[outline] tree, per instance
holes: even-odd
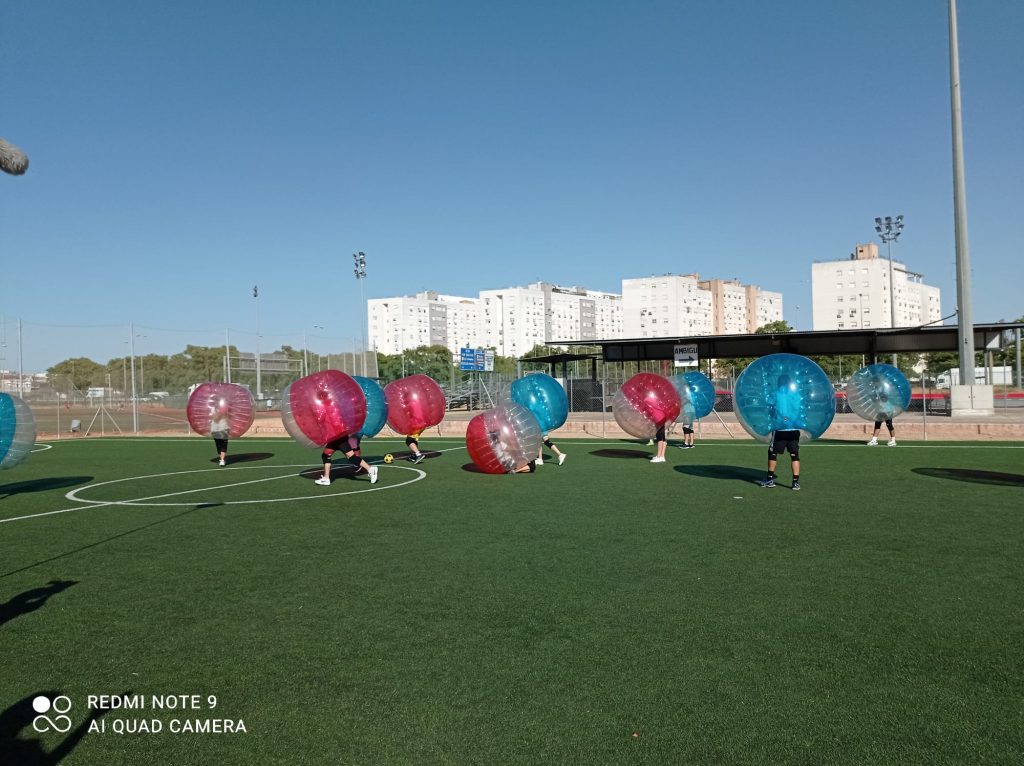
[[[455,370],[451,352],[447,347],[440,345],[422,346],[395,355],[377,354],[378,376],[384,381],[392,381],[415,374],[424,374],[443,385],[449,383]]]
[[[67,392],[72,387],[80,391],[84,391],[90,387],[106,386],[107,371],[106,367],[88,358],[79,357],[60,362],[48,369],[47,373],[55,388]]]
[[[732,372],[739,373],[757,359],[757,357],[740,357],[727,359],[716,360],[714,372],[717,377],[730,377]],[[778,320],[761,326],[755,330],[755,334],[775,334],[792,332],[793,328],[784,320]]]

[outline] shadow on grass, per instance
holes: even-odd
[[[275,457],[274,453],[258,452],[250,453],[228,454],[226,458],[226,464],[230,466],[236,463],[252,462],[269,459]],[[211,463],[218,463],[218,458],[215,457],[210,460]]]
[[[117,534],[109,537],[33,563],[1,574],[0,579],[23,572],[40,565],[62,559],[147,529],[184,517],[197,511],[223,505],[221,502],[197,504],[193,507],[170,516]]]
[[[88,476],[70,476],[66,477],[55,477],[17,482],[0,486],[0,496],[4,497],[23,493],[44,491],[82,485],[92,481],[94,477]]]
[[[622,459],[648,459],[652,456],[651,452],[647,450],[626,449],[600,449],[591,451],[591,454],[598,457]]]
[[[483,475],[503,475],[501,474],[490,474],[480,469],[474,462],[470,462],[465,464],[460,468],[465,472],[478,474]]]
[[[935,468],[920,467],[912,469],[913,472],[927,477],[998,486],[1009,486],[1024,487],[1024,475],[971,469]]]
[[[47,585],[31,589],[12,597],[0,605],[0,627],[17,617],[36,611],[46,604],[49,598],[77,584],[79,581],[69,580],[51,580]]]
[[[60,763],[77,745],[87,733],[91,724],[109,711],[92,709],[74,731],[71,730],[72,716],[77,717],[69,698],[60,691],[46,689],[29,694],[0,712],[0,742],[4,743],[4,762],[21,766],[49,766]],[[51,750],[44,749],[41,739],[36,735],[37,731],[63,733],[67,734],[63,740]],[[43,713],[38,712],[34,703],[43,696],[52,706]],[[31,738],[22,740],[18,735],[25,730]],[[130,690],[121,696],[131,696]]]
[[[765,470],[761,468],[715,464],[707,465],[684,465],[673,466],[674,471],[703,478],[720,479],[749,482],[755,482],[765,477]]]

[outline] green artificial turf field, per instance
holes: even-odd
[[[382,466],[378,485],[339,472],[331,487],[315,486],[319,455],[282,438],[232,440],[229,467],[217,468],[210,439],[79,439],[58,441],[0,477],[0,763],[49,763],[66,751],[65,764],[398,764],[444,763],[1003,764],[1024,762],[1024,449],[1021,445],[905,443],[894,449],[825,441],[802,448],[802,492],[790,491],[789,457],[780,458],[780,487],[762,490],[766,447],[750,442],[701,442],[695,450],[669,449],[666,465],[648,463],[653,448],[627,441],[562,441],[566,465],[550,460],[533,475],[493,476],[472,472],[462,442],[423,438],[427,461]],[[400,440],[364,443],[368,459],[405,450]],[[103,711],[88,704],[103,694],[137,706]],[[31,705],[37,696],[59,701],[41,719]]]

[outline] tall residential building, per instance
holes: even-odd
[[[712,334],[713,323],[711,291],[700,287],[697,274],[654,276],[622,280],[623,338],[635,338],[704,335]]]
[[[817,262],[812,265],[812,309],[814,330],[902,327],[918,326],[941,320],[940,289],[923,283],[923,275],[909,270],[903,263],[879,258],[877,244],[857,244],[854,252],[845,260]]]
[[[717,335],[754,333],[757,329],[767,324],[782,320],[783,310],[782,294],[765,290],[755,285],[743,285],[737,280],[712,279],[698,282],[698,287],[710,291],[712,300],[712,327],[711,334]]]
[[[526,287],[515,287],[481,291],[480,296],[482,325],[481,346],[495,349],[498,355],[519,357],[535,347],[546,343],[547,310],[544,290],[536,284]]]
[[[405,350],[422,346],[443,345],[456,354],[461,347],[479,345],[481,333],[481,308],[479,299],[443,295],[430,291],[425,291],[413,296],[374,299],[368,300],[369,335],[370,347],[383,354],[398,354]]]

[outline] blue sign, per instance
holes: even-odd
[[[460,351],[460,369],[464,371],[470,371],[478,369],[476,366],[476,351],[471,348],[462,348]]]

